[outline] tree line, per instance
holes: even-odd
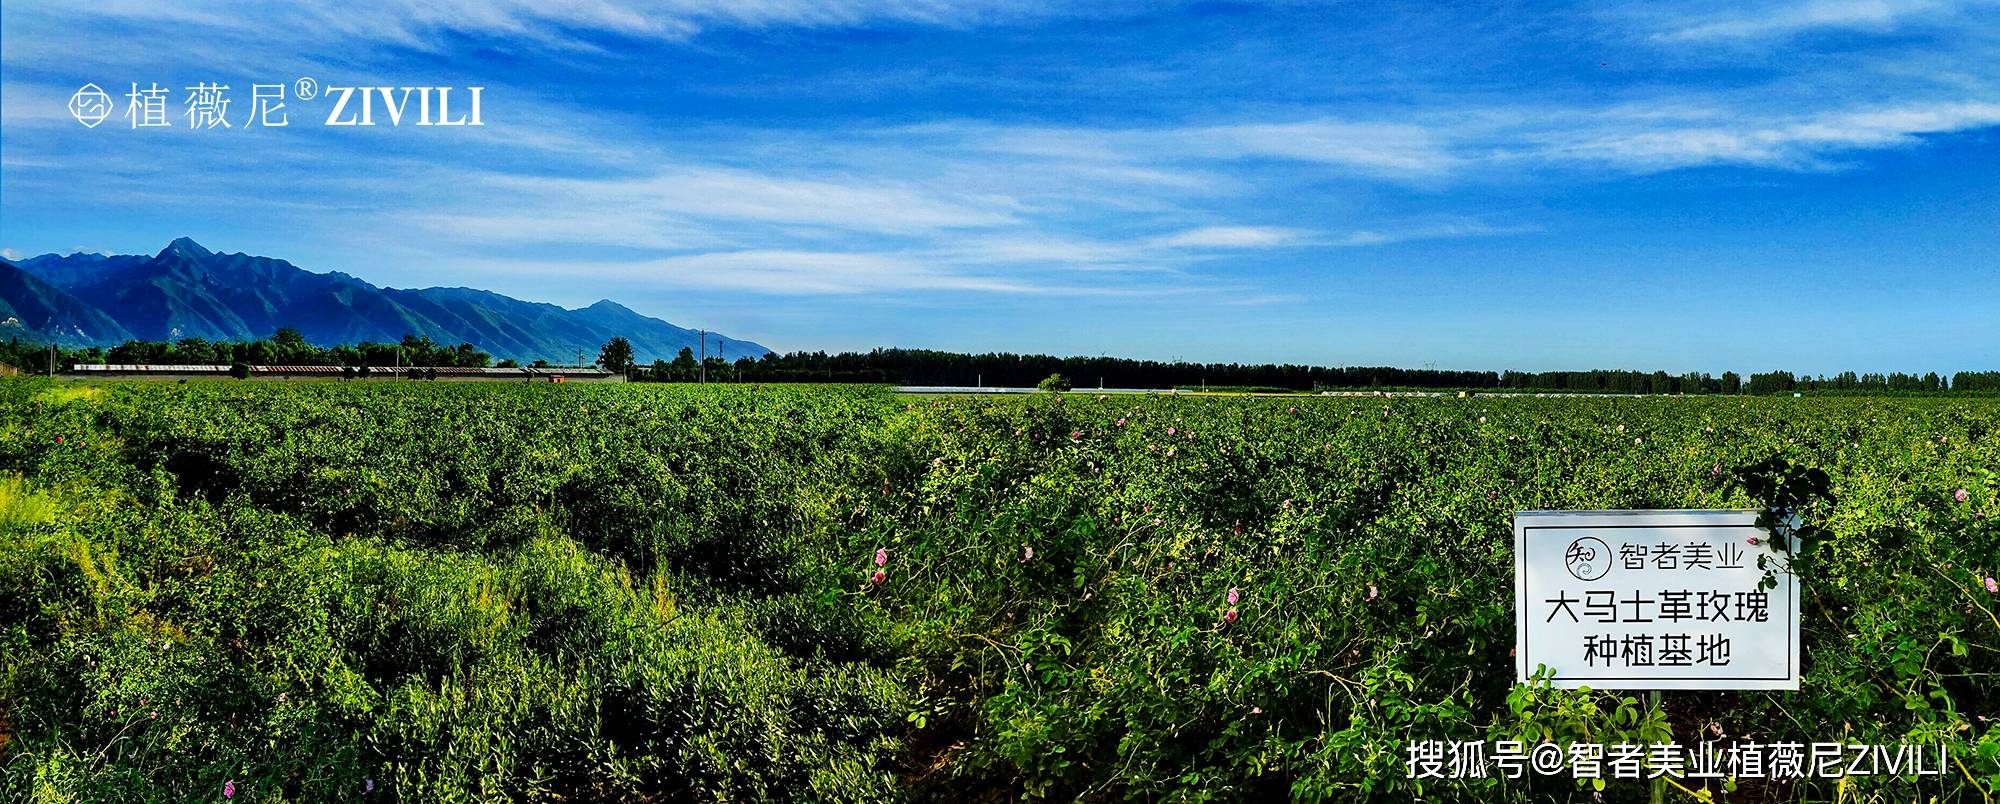
[[[602,347],[596,364],[640,382],[824,382],[951,386],[1032,387],[1057,374],[1078,388],[1242,388],[1306,391],[1326,389],[1390,389],[1548,391],[1635,394],[1765,394],[1837,391],[1867,392],[2000,391],[2000,371],[1959,372],[1952,375],[1848,372],[1819,376],[1782,371],[1749,374],[1613,370],[1535,372],[1442,370],[1375,367],[1173,362],[1109,357],[1063,357],[995,352],[972,354],[933,350],[884,348],[863,352],[798,351],[728,360],[713,355],[703,360],[684,347],[673,359],[639,363],[628,340],[616,337]],[[397,343],[363,343],[323,347],[308,343],[296,330],[285,327],[268,338],[251,341],[209,341],[193,337],[174,341],[132,341],[110,348],[57,349],[56,364],[97,363],[368,366],[509,367],[520,365],[511,359],[497,362],[468,342],[449,346],[410,334]],[[16,338],[0,345],[0,361],[30,372],[46,372],[50,347]]]
[[[185,338],[175,341],[151,341],[133,340],[108,348],[95,346],[75,349],[57,349],[58,366],[79,364],[272,365],[382,367],[413,366],[442,367],[486,367],[494,365],[491,355],[467,343],[443,345],[421,336],[407,335],[398,343],[361,342],[357,344],[322,347],[310,343],[294,328],[282,328],[268,338],[249,341],[211,341],[199,338]],[[13,338],[0,351],[0,359],[29,371],[45,371],[50,347]],[[500,366],[515,365],[512,361],[501,361]]]
[[[1002,353],[969,354],[917,349],[877,349],[867,352],[794,352],[726,362],[710,356],[707,367],[709,381],[758,382],[850,382],[937,386],[1032,387],[1057,374],[1078,388],[1261,388],[1304,391],[1327,389],[1454,389],[1649,394],[1768,394],[1810,390],[1895,391],[2000,390],[2000,371],[1958,372],[1948,380],[1937,374],[1842,374],[1818,377],[1783,371],[1750,374],[1747,380],[1736,372],[1671,374],[1663,371],[1607,370],[1541,372],[1410,369],[1391,367],[1334,367],[1287,364],[1187,363],[1104,357],[1064,357]],[[689,349],[683,349],[675,360],[624,367],[604,362],[605,367],[625,371],[637,381],[684,382],[698,380],[701,365]]]

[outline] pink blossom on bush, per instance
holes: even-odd
[[[233,798],[236,790],[236,787],[233,780],[228,780],[223,787],[223,794],[225,798]]]
[[[1022,557],[1020,559],[1020,563],[1026,564],[1033,559],[1035,555],[1033,548],[1029,545],[1024,545]]]
[[[1993,577],[1988,576],[1985,580],[1985,586],[1987,591],[1991,594],[2000,594],[2000,582]]]
[[[885,548],[879,548],[875,551],[874,560],[875,565],[879,567],[884,566],[888,563],[888,554]]]
[[[1231,587],[1226,594],[1226,602],[1231,606],[1235,606],[1240,600],[1240,594],[1239,589],[1235,587]]]
[[[870,579],[871,583],[879,585],[886,580],[886,572],[879,569],[873,573]]]
[[[1376,585],[1371,582],[1368,586],[1368,593],[1364,601],[1372,601],[1378,598],[1379,594]]]
[[[1964,488],[1959,488],[1953,495],[1956,501],[1963,503],[1968,501],[1970,496],[1968,490]]]
[[[1233,623],[1238,619],[1239,615],[1237,609],[1231,608],[1225,612],[1223,618],[1226,623]]]

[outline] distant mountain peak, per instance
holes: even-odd
[[[171,252],[195,260],[203,260],[213,257],[213,253],[189,237],[182,237],[172,240],[159,256],[165,257]]]

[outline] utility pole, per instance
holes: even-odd
[[[701,352],[699,379],[700,383],[706,384],[706,330],[700,330]]]
[[[56,373],[57,351],[57,347],[53,342],[50,346],[50,350],[48,362],[48,375],[53,378]]]

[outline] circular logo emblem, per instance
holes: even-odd
[[[1606,543],[1596,537],[1582,537],[1573,541],[1566,550],[1565,557],[1566,566],[1571,576],[1584,581],[1594,581],[1604,576],[1611,569],[1612,558],[1610,549]]]
[[[111,109],[111,98],[102,90],[94,84],[87,84],[76,92],[69,101],[68,108],[79,122],[89,128],[93,128],[107,118]]]

